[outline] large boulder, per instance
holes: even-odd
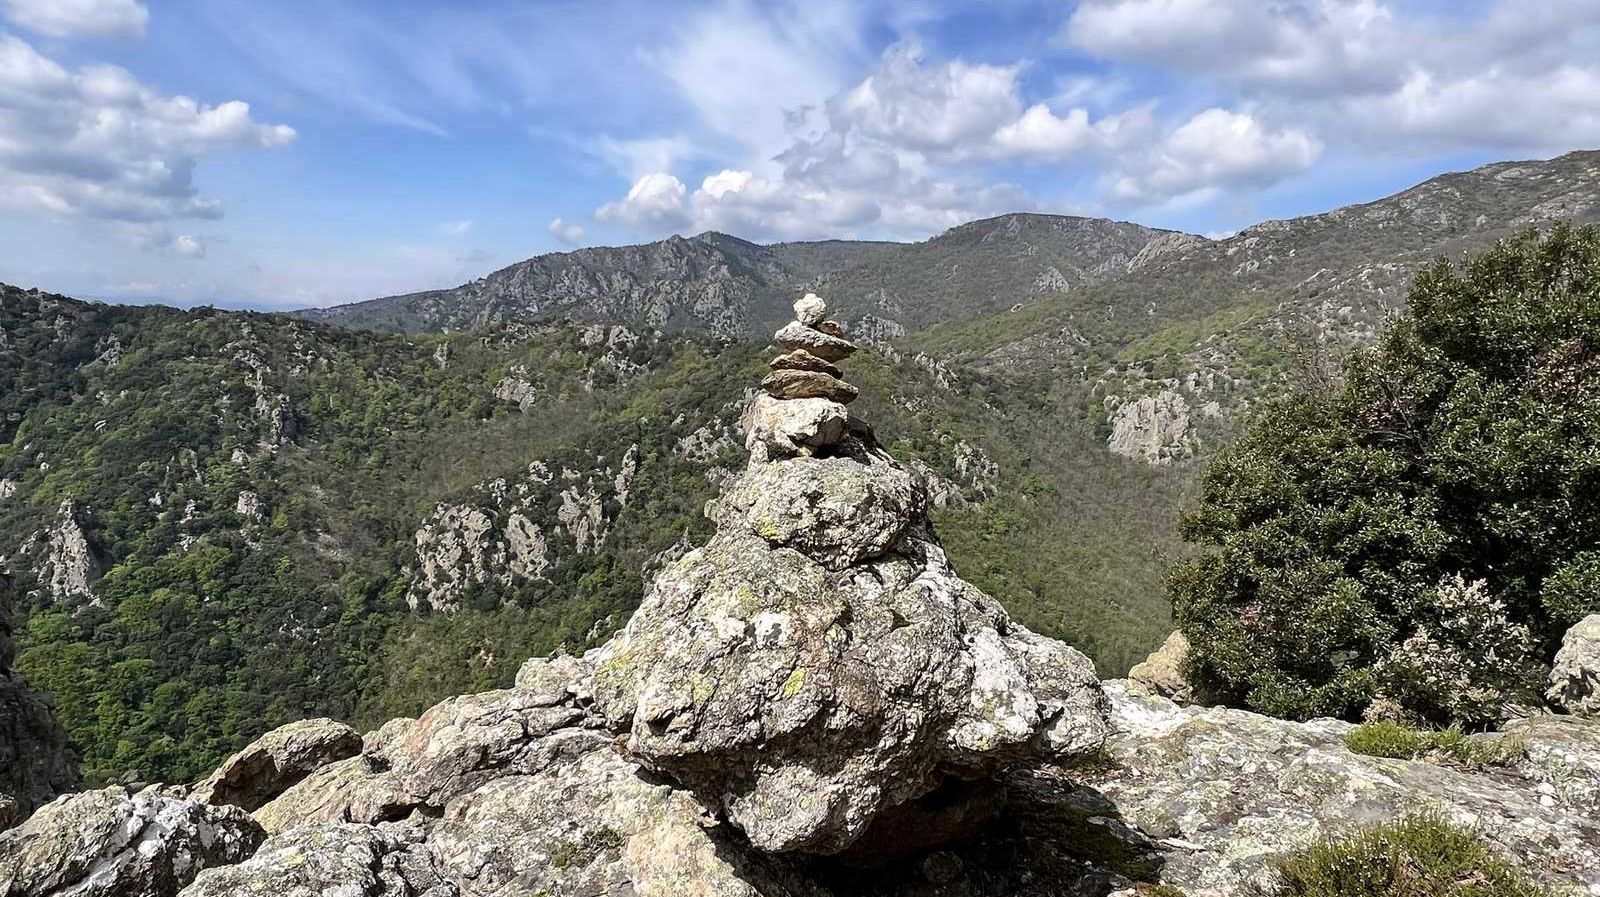
[[[195,786],[190,798],[205,803],[234,805],[249,811],[256,810],[313,772],[329,763],[356,755],[362,748],[362,736],[346,725],[330,719],[320,718],[294,722],[269,732],[228,759],[210,776]]]
[[[1600,614],[1594,614],[1585,618],[1571,628],[1564,636],[1562,646],[1556,655],[1549,679],[1548,701],[1569,713],[1586,716],[1600,716]]]
[[[238,865],[204,870],[181,894],[186,897],[428,897],[458,897],[460,891],[421,842],[424,833],[419,829],[389,829],[350,823],[320,823],[271,837],[248,859]]]
[[[573,664],[571,688],[557,683],[558,674],[540,676],[537,666],[566,663],[559,659],[530,662],[519,678],[527,686],[447,699],[415,719],[391,723],[368,736],[360,754],[322,767],[256,811],[255,816],[273,834],[310,821],[346,821],[373,823],[402,819],[416,810],[436,814],[451,800],[501,777],[536,773],[554,763],[582,755],[611,741],[612,735],[602,720],[580,706],[575,694],[587,673],[582,660],[565,658]]]
[[[691,789],[765,851],[837,854],[860,840],[880,814],[927,795],[953,780],[982,782],[1015,763],[1076,758],[1097,750],[1106,734],[1098,681],[1087,657],[1015,624],[994,600],[955,575],[928,527],[926,485],[875,446],[869,432],[857,427],[829,456],[753,463],[709,510],[720,529],[710,543],[663,570],[624,632],[599,651],[594,678],[595,705],[613,725],[628,730],[627,750],[637,761]]]
[[[62,797],[38,810],[29,820],[0,836],[0,893],[12,897],[40,897],[69,894],[73,897],[172,897],[208,867],[235,863],[249,857],[265,838],[265,833],[244,811],[232,806],[213,807],[146,791],[134,795],[116,787]]]
[[[746,435],[746,447],[753,457],[763,459],[810,455],[837,444],[844,436],[850,416],[844,405],[826,398],[779,399],[763,394],[753,399],[742,414],[741,427]]]

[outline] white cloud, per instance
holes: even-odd
[[[222,213],[220,202],[200,195],[192,182],[198,157],[219,148],[275,148],[289,143],[296,134],[289,126],[258,123],[251,118],[249,105],[238,100],[207,107],[186,96],[163,97],[146,88],[124,69],[101,65],[68,71],[16,37],[0,35],[0,204],[59,214],[128,221],[157,221],[182,218],[218,218]]]
[[[439,229],[441,233],[447,236],[461,236],[466,234],[472,229],[474,222],[468,219],[454,221],[444,222],[439,225]]]
[[[1069,18],[1064,35],[1070,42],[1105,60],[1143,64],[1209,79],[1224,88],[1241,92],[1259,111],[1316,131],[1326,139],[1386,153],[1473,149],[1556,152],[1600,143],[1600,5],[1590,0],[1496,0],[1483,11],[1462,7],[1450,15],[1427,16],[1373,0],[1086,0]]]
[[[202,258],[206,255],[207,247],[205,243],[201,238],[194,235],[177,235],[171,242],[171,250],[179,255],[192,258]]]
[[[1305,130],[1293,129],[1270,130],[1249,113],[1213,108],[1203,111],[1173,131],[1145,156],[1126,161],[1128,172],[1116,181],[1112,193],[1119,199],[1143,203],[1163,201],[1209,189],[1262,187],[1310,168],[1321,155],[1322,143]]]
[[[1381,90],[1398,86],[1413,48],[1399,44],[1392,10],[1372,0],[1088,0],[1077,7],[1067,22],[1066,36],[1072,43],[1104,58],[1144,63],[1177,70],[1221,76],[1249,84],[1298,93],[1345,93]]]
[[[585,230],[581,225],[566,222],[558,216],[550,222],[547,229],[557,240],[566,245],[575,246],[581,243],[585,235]]]
[[[598,220],[619,222],[638,227],[676,227],[688,222],[683,210],[687,189],[677,177],[665,172],[653,172],[638,178],[623,199],[602,206],[596,213]]]
[[[139,38],[143,36],[148,18],[148,9],[137,0],[0,0],[0,10],[17,25],[40,34],[58,38],[97,37]]]
[[[678,28],[670,45],[648,56],[707,128],[753,151],[757,159],[765,159],[788,143],[792,115],[833,95],[845,84],[845,74],[866,54],[862,42],[869,4],[853,0],[780,0],[759,4],[750,0],[720,0],[692,15]]]

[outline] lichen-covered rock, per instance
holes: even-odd
[[[642,776],[636,767],[610,750],[597,750],[534,775],[501,778],[451,803],[430,836],[430,847],[456,875],[466,897],[506,897],[529,894],[635,895],[639,897],[801,897],[824,892],[786,888],[767,875],[749,851],[716,830],[713,821],[690,795]]]
[[[746,435],[746,446],[754,458],[762,460],[811,455],[818,451],[835,445],[844,437],[849,419],[845,405],[823,398],[780,400],[767,395],[759,395],[748,405],[742,417],[741,426]]]
[[[1562,646],[1555,658],[1549,681],[1548,699],[1556,706],[1570,713],[1586,716],[1600,716],[1600,614],[1592,614],[1570,628],[1563,638]]]
[[[397,833],[369,825],[346,823],[321,823],[270,837],[251,857],[236,865],[205,870],[181,893],[181,897],[369,897],[456,897],[461,893],[423,844],[406,840]]]
[[[1320,837],[1431,810],[1496,842],[1538,877],[1554,884],[1600,890],[1600,828],[1595,825],[1595,795],[1600,789],[1600,723],[1568,717],[1542,717],[1480,740],[1516,745],[1527,757],[1508,768],[1485,770],[1352,754],[1343,743],[1350,724],[1328,720],[1297,723],[1232,709],[1182,707],[1143,689],[1107,682],[1115,734],[1106,744],[1106,773],[1090,782],[1098,797],[1152,840],[1162,879],[1194,897],[1240,893],[1270,882],[1273,862]]]
[[[1157,694],[1181,702],[1192,699],[1192,689],[1186,677],[1185,670],[1190,647],[1187,637],[1179,630],[1174,630],[1157,650],[1153,652],[1129,671],[1128,678]]]
[[[232,805],[254,811],[318,769],[332,762],[354,756],[362,750],[362,737],[347,725],[330,719],[320,718],[294,722],[267,733],[225,761],[211,776],[197,784],[190,798],[203,803]]]
[[[498,778],[534,773],[609,743],[613,735],[597,717],[578,706],[571,688],[556,694],[529,689],[510,689],[452,698],[435,705],[416,720],[396,725],[391,731],[375,733],[360,755],[323,766],[254,813],[268,832],[276,833],[304,823],[322,821],[373,823],[398,820],[419,809],[436,813],[451,800]]]
[[[914,474],[882,455],[868,454],[861,463],[849,457],[799,458],[780,464],[757,464],[726,489],[717,503],[715,518],[721,529],[756,535],[773,547],[790,547],[835,571],[888,552],[915,522],[925,519],[927,507],[926,487]]]
[[[40,897],[69,894],[81,897],[172,897],[206,867],[233,864],[250,856],[266,835],[245,812],[235,807],[213,807],[148,792],[133,795],[116,787],[62,797],[40,809],[30,819],[0,836],[0,893],[13,897]]]
[[[852,434],[834,457],[756,463],[710,510],[720,527],[712,542],[662,571],[625,631],[598,652],[594,682],[596,707],[615,725],[627,728],[629,755],[698,793],[764,851],[837,853],[856,843],[881,813],[932,792],[951,779],[982,780],[1013,764],[1034,759],[1065,759],[1097,750],[1105,734],[1098,680],[1082,654],[1012,623],[996,602],[952,573],[928,526],[922,483],[881,451],[865,430]]]

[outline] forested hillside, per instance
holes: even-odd
[[[701,506],[744,453],[733,426],[745,392],[759,380],[764,346],[640,335],[619,326],[515,326],[451,337],[389,337],[261,314],[105,306],[7,288],[0,306],[8,440],[0,450],[0,542],[23,590],[18,666],[56,696],[58,713],[83,750],[90,778],[188,779],[267,727],[318,713],[366,722],[414,712],[439,697],[507,681],[523,658],[562,645],[578,650],[606,637],[640,599],[646,569],[659,554],[705,538]],[[922,464],[941,486],[941,533],[970,576],[1035,625],[1087,647],[1109,668],[1126,668],[1166,627],[1159,586],[1177,486],[1148,466],[1107,455],[1096,419],[1044,404],[1012,382],[961,374],[893,352],[861,354],[849,365],[865,396],[853,408],[881,429],[896,455]]]
[[[806,285],[823,291],[867,349],[846,365],[863,394],[851,412],[875,425],[892,452],[935,478],[939,531],[956,567],[1030,626],[1085,649],[1108,676],[1122,673],[1171,629],[1161,575],[1183,551],[1175,523],[1199,466],[1296,372],[1319,377],[1347,348],[1371,343],[1422,264],[1530,225],[1600,215],[1600,155],[1590,153],[1441,177],[1392,198],[1319,216],[1262,224],[1220,241],[1089,219],[1020,214],[968,224],[922,244],[828,242],[764,247],[720,235],[535,258],[459,288],[295,316],[97,305],[10,287],[0,292],[0,555],[20,587],[17,665],[55,700],[93,778],[190,779],[253,736],[286,720],[326,714],[364,725],[415,712],[438,698],[506,682],[529,654],[596,645],[627,618],[654,564],[708,535],[700,508],[744,457],[735,421],[768,356],[765,333]]]

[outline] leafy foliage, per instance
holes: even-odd
[[[1328,839],[1281,863],[1272,897],[1546,897],[1550,892],[1500,857],[1480,836],[1452,825],[1435,816],[1421,814],[1342,838]]]
[[[1559,228],[1543,239],[1531,233],[1504,242],[1460,267],[1441,261],[1418,278],[1410,296],[1411,315],[1395,324],[1375,350],[1350,358],[1343,384],[1326,391],[1303,390],[1271,405],[1207,470],[1197,506],[1184,520],[1185,535],[1213,550],[1179,564],[1169,580],[1175,613],[1191,644],[1196,683],[1226,701],[1282,716],[1355,715],[1380,695],[1427,719],[1476,723],[1494,719],[1508,703],[1531,696],[1569,621],[1600,607],[1593,553],[1600,541],[1600,236],[1594,229]]]

